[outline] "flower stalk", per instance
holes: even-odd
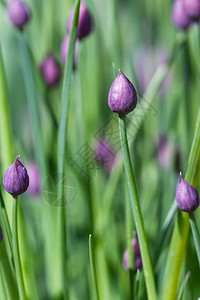
[[[119,125],[120,137],[123,159],[124,165],[128,186],[130,203],[131,205],[136,227],[136,229],[138,236],[141,253],[145,279],[148,297],[149,300],[156,300],[157,296],[155,282],[152,265],[148,244],[146,235],[141,211],[136,187],[135,180],[132,167],[131,162],[128,144],[127,138],[125,118],[124,116],[119,116]]]

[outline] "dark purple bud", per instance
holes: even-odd
[[[161,168],[165,169],[169,167],[170,165],[172,153],[172,148],[167,139],[164,135],[160,135],[159,141],[158,152],[158,161]]]
[[[107,173],[111,173],[110,172],[114,163],[115,158],[115,154],[113,151],[113,150],[107,141],[102,139],[103,140],[100,140],[97,146],[95,155],[95,159],[102,167]]]
[[[27,7],[24,3],[19,0],[12,0],[8,3],[7,8],[8,14],[11,22],[13,25],[21,29],[22,29],[25,24],[29,21],[30,17],[29,11]]]
[[[186,13],[189,17],[193,19],[197,19],[197,21],[200,17],[200,0],[183,0],[183,6]]]
[[[45,82],[48,87],[52,87],[56,85],[59,82],[60,78],[60,68],[58,64],[54,58],[50,53],[45,59],[40,66],[40,69],[43,76],[43,78]]]
[[[136,235],[134,235],[134,237],[132,239],[132,244],[134,259],[134,269],[136,273],[137,269],[141,270],[142,266],[142,262],[141,257],[140,250]],[[126,270],[128,270],[128,250],[125,250],[125,251],[123,255],[123,265]]]
[[[0,228],[0,243],[3,239],[3,235],[1,227]]]
[[[10,165],[6,170],[4,174],[3,181],[3,185],[6,191],[10,194],[15,198],[26,191],[29,185],[29,176],[28,176],[26,168],[23,165],[19,160],[19,156],[17,156],[13,164]]]
[[[32,195],[37,196],[40,194],[40,178],[39,171],[37,166],[34,162],[30,162],[27,167],[27,169],[29,176],[29,186],[27,190],[27,194],[28,193]]]
[[[191,24],[191,20],[187,14],[186,13],[183,6],[183,1],[181,0],[175,0],[172,6],[172,12],[171,16],[172,22],[174,26],[180,29],[186,30],[190,25]]]
[[[120,69],[120,72],[115,79],[112,84],[109,91],[108,100],[108,104],[110,108],[112,111],[117,113],[120,115],[125,115],[129,113],[134,110],[137,104],[137,96],[136,91],[133,85],[128,79],[122,72]]]
[[[67,33],[64,38],[61,45],[60,54],[61,60],[64,65],[65,63],[65,61],[67,56],[68,48],[69,40],[69,36]],[[78,44],[77,40],[76,42],[75,49],[74,58],[73,67],[74,71],[76,69],[77,61]]]
[[[178,206],[180,210],[190,213],[192,213],[198,208],[199,204],[199,195],[197,190],[187,182],[183,179],[181,172],[180,175],[177,185],[176,190],[176,201]]]
[[[77,38],[80,40],[89,35],[93,28],[93,21],[91,16],[84,1],[81,1],[80,4],[79,14],[79,18],[77,34]],[[71,26],[74,12],[74,8],[73,8],[68,18],[66,26],[67,31],[69,34]]]

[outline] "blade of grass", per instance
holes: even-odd
[[[163,283],[161,298],[163,300],[172,300],[176,299],[179,278],[183,263],[184,259],[189,230],[189,214],[178,210],[177,215],[169,250]],[[189,157],[187,170],[185,180],[193,186],[193,187],[197,187],[198,182],[200,174],[200,108],[199,110],[196,125],[194,136]]]
[[[157,296],[155,282],[152,265],[147,239],[145,231],[143,219],[140,207],[137,190],[135,184],[135,180],[131,163],[130,155],[129,150],[126,130],[125,117],[119,116],[119,126],[121,146],[126,177],[128,185],[129,191],[129,196],[130,204],[132,208],[136,229],[139,241],[140,248],[142,259],[144,273],[147,291],[148,297],[149,300],[156,300]]]
[[[40,173],[43,179],[46,179],[48,173],[47,172],[46,160],[45,156],[44,145],[42,137],[40,122],[39,110],[35,85],[32,70],[27,44],[23,32],[20,32],[18,36],[19,48],[21,57],[23,73],[24,77],[25,88],[27,97],[29,112],[31,119],[33,132],[33,136],[35,149],[36,160],[40,170]]]
[[[62,86],[61,107],[60,120],[58,130],[57,158],[58,182],[58,194],[59,204],[60,209],[58,209],[58,230],[60,254],[62,262],[61,265],[61,274],[63,286],[63,292],[66,298],[67,292],[66,264],[66,216],[64,204],[64,195],[63,190],[64,184],[64,179],[66,147],[66,138],[67,128],[69,116],[69,96],[70,88],[74,57],[76,39],[77,35],[78,22],[79,14],[80,0],[76,1],[69,39],[68,51],[66,60],[65,64],[63,84]]]
[[[91,270],[93,281],[94,287],[96,298],[98,300],[100,299],[99,296],[98,288],[97,279],[96,269],[94,259],[94,250],[93,248],[92,237],[90,233],[89,238],[89,248],[90,262]]]
[[[182,300],[185,288],[191,274],[191,273],[192,272],[188,271],[180,288],[179,293],[177,299],[178,300]]]
[[[192,232],[193,237],[195,245],[197,257],[199,265],[200,268],[200,237],[199,232],[196,221],[195,216],[194,214],[190,214],[189,217],[190,225]]]
[[[0,133],[1,161],[1,165],[3,172],[4,172],[11,163],[13,158],[13,148],[14,150],[12,139],[11,127],[11,123],[8,106],[8,97],[6,81],[5,72],[3,62],[1,47],[1,44],[0,46],[0,99],[0,109],[1,113],[0,124]],[[4,201],[5,199],[5,205],[10,225],[11,227],[11,211],[12,205],[8,195],[9,194],[5,194]]]

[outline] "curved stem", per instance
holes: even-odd
[[[139,202],[136,186],[133,172],[131,162],[129,150],[128,146],[127,135],[126,130],[125,117],[119,116],[119,124],[120,138],[123,158],[125,171],[128,185],[130,203],[132,208],[133,213],[137,232],[138,236],[142,259],[143,266],[146,285],[148,297],[149,300],[156,300],[157,296],[153,271],[151,259],[145,230]]]
[[[26,300],[26,296],[23,278],[22,270],[21,266],[19,249],[18,238],[18,199],[12,198],[12,240],[13,252],[14,260],[16,275],[18,286],[20,297],[21,300]]]

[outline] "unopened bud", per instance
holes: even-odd
[[[184,180],[181,173],[177,184],[176,191],[176,201],[178,206],[180,210],[190,213],[192,213],[198,208],[199,204],[199,196],[198,192],[194,187]]]
[[[6,170],[4,174],[3,181],[3,185],[6,191],[10,194],[15,198],[26,191],[29,185],[29,177],[26,169],[23,165],[19,160],[19,156],[17,156],[13,164],[10,165]]]
[[[133,85],[129,80],[122,72],[120,69],[120,72],[115,79],[112,84],[109,91],[108,100],[108,104],[110,108],[112,111],[117,113],[122,116],[127,114],[134,110],[137,104],[137,96],[136,91]]]

